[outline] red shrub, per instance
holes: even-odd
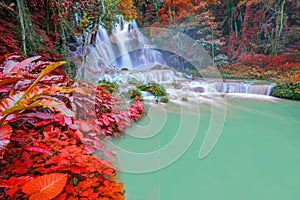
[[[112,153],[106,150],[103,138],[109,136],[118,136],[132,121],[140,118],[144,113],[144,107],[140,100],[126,109],[121,108],[118,100],[101,87],[94,87],[86,83],[79,83],[71,87],[65,75],[59,73],[56,68],[65,62],[54,63],[37,61],[40,57],[29,58],[19,63],[12,62],[20,58],[15,56],[7,57],[0,57],[0,87],[1,93],[0,116],[0,149],[4,154],[0,164],[2,169],[0,173],[0,187],[4,188],[4,192],[0,193],[0,198],[9,199],[34,199],[41,195],[38,191],[28,192],[28,185],[24,185],[39,177],[46,179],[52,177],[53,173],[58,173],[66,175],[67,179],[60,194],[53,193],[51,197],[58,199],[107,199],[124,200],[124,192],[122,184],[115,182],[115,171],[109,163]],[[103,153],[101,160],[93,154],[99,154]],[[88,97],[92,93],[93,98]]]

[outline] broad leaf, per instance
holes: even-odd
[[[39,104],[45,107],[52,108],[56,109],[55,110],[60,112],[66,115],[67,116],[72,117],[73,115],[72,111],[68,109],[64,103],[52,100],[43,99],[39,101]]]
[[[22,191],[27,194],[31,195],[29,199],[32,200],[49,200],[55,197],[61,193],[65,186],[67,181],[67,174],[57,173],[51,173],[53,174],[49,174],[42,176],[41,176],[27,183],[22,187]]]
[[[59,67],[60,66],[64,64],[66,64],[65,60],[60,62],[56,62],[49,65],[43,70],[42,71],[38,77],[27,90],[24,94],[22,98],[24,98],[35,88],[37,84],[41,79],[52,71]]]
[[[0,81],[0,86],[9,85],[7,84],[15,83],[20,80],[21,80],[21,78],[11,77],[9,78],[5,78],[5,79]]]
[[[26,148],[26,150],[40,153],[44,153],[48,155],[52,155],[53,153],[53,152],[47,149],[39,147],[24,147],[25,150]]]
[[[0,127],[0,157],[2,160],[4,152],[5,148],[5,147],[10,141],[10,136],[12,132],[12,130],[11,126],[10,126],[6,124]]]
[[[32,62],[41,58],[41,56],[33,56],[35,57],[31,57],[19,63],[11,68],[5,68],[3,71],[3,73],[7,73],[7,74],[9,73],[16,72],[20,69],[21,69],[27,66]]]

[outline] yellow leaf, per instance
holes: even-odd
[[[37,84],[41,79],[52,71],[59,67],[60,66],[64,64],[66,64],[66,62],[65,61],[62,61],[58,62],[52,63],[49,65],[43,70],[42,71],[38,77],[26,91],[22,97],[21,99],[25,98],[35,87]]]

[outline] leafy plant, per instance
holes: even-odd
[[[106,89],[109,93],[113,93],[117,91],[118,89],[118,84],[115,82],[111,82],[106,80],[102,80],[98,82],[98,85],[101,86]]]
[[[300,82],[290,83],[292,82],[289,82],[285,83],[278,83],[274,88],[273,93],[272,91],[272,96],[274,96],[282,98],[292,99],[296,100],[300,100]]]
[[[141,118],[144,113],[144,106],[140,99],[122,108],[117,97],[111,95],[107,90],[100,86],[92,86],[83,82],[79,82],[71,86],[66,76],[58,67],[65,62],[54,63],[38,61],[39,57],[31,58],[22,62],[17,62],[20,58],[16,56],[7,56],[0,60],[0,80],[1,100],[0,111],[1,115],[0,136],[0,152],[3,157],[1,161],[0,186],[4,192],[0,194],[0,198],[9,199],[100,199],[109,199],[124,200],[124,194],[123,185],[115,181],[115,171],[109,162],[114,156],[111,152],[105,149],[104,138],[120,135],[126,126],[130,125],[132,121]],[[90,98],[92,93],[94,98]]]
[[[38,200],[42,199],[44,200],[48,200],[52,199],[60,194],[65,186],[67,181],[67,174],[53,173],[45,175],[36,178],[28,182],[22,187],[22,192],[31,196],[28,198],[31,200]]]
[[[140,91],[140,90],[134,88],[130,88],[128,91],[129,97],[131,99],[136,100],[140,99],[138,100],[142,100],[142,95]]]
[[[147,91],[149,92],[157,98],[164,96],[168,95],[167,94],[165,87],[162,85],[153,81],[151,81],[147,83],[138,87],[141,91]]]

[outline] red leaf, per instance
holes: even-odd
[[[21,188],[15,187],[15,188],[7,190],[6,191],[6,195],[9,195],[11,197]]]
[[[45,120],[48,119],[52,119],[53,117],[54,116],[46,113],[40,112],[35,111],[37,112],[31,113],[27,113],[23,115],[19,115],[23,117],[24,115],[24,117],[37,118]]]
[[[22,186],[29,181],[33,179],[31,176],[22,176],[20,177],[12,177],[7,181],[6,182],[6,187],[11,188],[11,187]]]
[[[43,99],[39,101],[40,104],[46,107],[50,108],[54,108],[55,110],[60,112],[69,117],[73,117],[74,114],[73,113],[70,109],[68,109],[64,103],[62,103],[52,100]]]
[[[12,132],[12,128],[8,125],[6,124],[0,127],[0,140],[4,139],[8,139],[10,136]]]
[[[22,187],[22,191],[27,194],[31,195],[29,199],[32,200],[49,200],[59,195],[64,188],[67,181],[67,174],[55,173],[51,173],[53,174],[49,174],[42,176],[41,176],[27,183]]]
[[[77,199],[79,198],[75,197],[72,196],[67,199],[68,200],[79,200]]]
[[[25,161],[31,158],[30,154],[27,152],[23,152],[22,155],[22,159]]]
[[[5,146],[10,142],[10,136],[12,132],[12,128],[8,125],[6,124],[0,127],[0,158],[3,158],[4,150]]]
[[[73,185],[66,185],[65,187],[65,191],[68,193],[73,194],[75,191],[75,189]]]
[[[83,172],[86,172],[86,168],[75,165],[73,165],[70,167],[70,171],[74,173],[79,174]]]
[[[114,170],[110,168],[104,170],[101,172],[105,175],[109,176],[110,177],[114,176]]]
[[[28,168],[32,166],[33,164],[33,162],[29,153],[27,152],[23,152],[22,157],[22,158],[24,161],[24,165]]]
[[[29,150],[27,151],[32,151],[36,152],[43,153],[50,155],[54,154],[53,153],[52,151],[39,147],[26,147],[23,149]]]
[[[24,166],[20,167],[19,167],[12,171],[15,173],[22,174],[23,174],[27,172],[28,170],[28,168]]]
[[[3,71],[3,73],[8,73],[6,74],[13,72],[17,72],[18,70],[23,68],[30,64],[32,62],[36,60],[41,58],[41,56],[33,56],[35,57],[31,57],[25,60],[24,60],[11,68],[5,68]]]
[[[91,188],[89,188],[82,193],[79,195],[83,197],[86,196],[86,197],[90,195],[88,194],[92,194],[93,193],[93,189]]]
[[[67,197],[67,193],[64,193],[60,195],[54,200],[65,200]]]
[[[53,122],[55,120],[52,119],[50,120],[45,120],[38,122],[34,123],[35,128],[36,127],[39,127],[44,126]]]
[[[5,79],[0,81],[0,86],[9,85],[7,84],[14,83],[20,80],[22,78],[17,78],[13,77],[15,78],[5,78]]]

